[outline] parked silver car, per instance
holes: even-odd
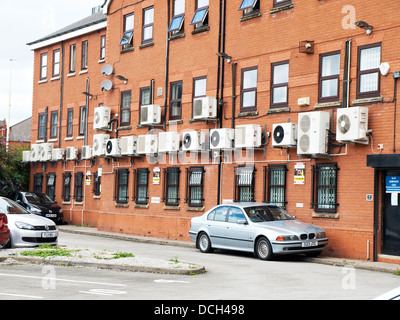
[[[38,246],[44,243],[51,245],[57,245],[59,232],[55,224],[52,220],[27,212],[22,206],[11,200],[6,198],[0,197],[0,213],[6,214],[8,221],[8,226],[10,230],[10,242],[3,247],[11,247],[15,248],[24,247],[31,247]]]
[[[196,243],[196,247],[203,253],[211,252],[215,248],[250,252],[254,252],[258,258],[265,260],[269,260],[273,255],[302,253],[311,256],[318,256],[327,245],[328,241],[325,231],[321,228],[316,226],[298,221],[294,217],[278,206],[258,203],[234,203],[236,204],[221,205],[214,207],[203,215],[199,217],[192,218],[189,234],[192,241]]]

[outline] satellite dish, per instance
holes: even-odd
[[[114,71],[113,72],[113,67],[110,65],[104,65],[101,70],[101,72],[104,76],[108,76],[112,75]]]
[[[102,91],[109,91],[113,89],[113,85],[111,81],[109,80],[105,80],[101,83],[101,87]]]

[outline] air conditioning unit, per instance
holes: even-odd
[[[121,155],[120,140],[118,139],[111,139],[106,142],[106,156],[115,157],[120,157]]]
[[[217,115],[217,100],[216,98],[208,97],[201,97],[203,98],[198,98],[194,99],[193,104],[193,119],[202,119],[215,118]]]
[[[110,128],[109,123],[111,119],[111,109],[112,108],[103,106],[101,107],[95,108],[94,113],[94,123],[93,125],[95,130],[109,129]]]
[[[78,160],[78,147],[67,147],[66,152],[66,160],[69,161],[73,161]]]
[[[83,146],[81,152],[81,160],[90,160],[92,157],[92,147],[90,146]]]
[[[262,134],[262,130],[260,125],[255,125],[249,124],[251,125],[242,125],[236,126],[235,133],[235,148],[252,148],[259,147],[261,146]]]
[[[148,135],[142,135],[138,137],[138,144],[137,153],[143,155],[154,154],[158,152],[158,139],[157,135],[150,134]]]
[[[161,107],[158,105],[144,105],[146,106],[141,106],[141,111],[140,116],[141,116],[140,120],[140,124],[143,125],[152,125],[161,123]]]
[[[368,144],[369,139],[367,135],[368,127],[368,107],[352,107],[350,108],[338,109],[337,112],[336,140],[339,142],[346,143],[350,142],[355,143],[359,143]]]
[[[25,163],[31,162],[31,151],[23,151],[22,156],[22,162]]]
[[[316,112],[300,113],[298,119],[298,138],[297,153],[301,155],[327,154],[328,139],[329,121],[330,117],[329,112],[317,111]]]
[[[40,161],[44,162],[52,160],[52,153],[54,145],[51,143],[44,143],[40,145]]]
[[[93,136],[93,141],[92,154],[94,157],[105,156],[106,154],[106,144],[109,139],[110,141],[110,135],[108,134],[99,134]]]
[[[233,146],[233,142],[235,135],[235,130],[230,128],[224,128],[220,129],[214,129],[210,130],[210,147],[212,150],[219,149],[231,149]]]
[[[272,139],[273,139],[272,144],[273,147],[293,147],[297,145],[297,124],[293,123],[283,123],[281,124],[274,124],[273,126]]]
[[[52,161],[60,161],[64,160],[65,154],[66,153],[65,149],[55,148],[54,148],[52,152]]]
[[[137,154],[137,145],[138,137],[136,136],[126,136],[128,137],[124,137],[120,138],[120,141],[121,155],[126,156],[132,156],[136,154]]]
[[[183,131],[182,134],[182,150],[185,151],[200,151],[204,149],[205,139],[206,141],[205,133],[201,131]]]
[[[158,151],[161,153],[175,152],[179,151],[180,145],[180,134],[177,132],[161,132],[158,137],[159,145]]]
[[[31,147],[31,162],[38,162],[40,159],[40,145],[38,144],[32,144]]]

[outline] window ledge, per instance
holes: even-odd
[[[341,107],[342,105],[342,101],[340,100],[341,101],[336,101],[320,103],[315,104],[314,107],[316,109],[332,107]]]
[[[339,214],[337,213],[331,213],[317,212],[313,212],[312,215],[313,218],[322,218],[337,219],[339,218]]]
[[[154,46],[154,41],[149,41],[151,42],[144,43],[138,47],[141,49],[152,46]]]
[[[267,115],[268,114],[285,113],[290,112],[290,107],[281,107],[277,108],[271,108],[267,111]]]
[[[69,73],[67,76],[69,79],[69,77],[73,77],[77,75],[76,74],[74,71],[73,73]]]
[[[279,12],[292,9],[294,6],[294,4],[292,3],[289,4],[277,7],[275,7],[270,10],[270,14],[274,14]]]
[[[75,139],[80,140],[84,140],[85,138],[85,136],[79,136]]]
[[[49,143],[53,142],[57,142],[58,140],[58,138],[53,138],[48,140]]]
[[[86,69],[79,72],[80,75],[88,73],[88,69]]]
[[[132,128],[132,126],[120,126],[122,127],[118,127],[117,130],[118,131],[131,130]]]
[[[56,76],[54,77],[53,77],[49,80],[52,81],[60,80],[60,76]]]
[[[75,200],[74,205],[83,206],[83,202],[82,201],[78,202],[76,201]]]
[[[136,204],[135,203],[134,208],[138,208],[147,209],[149,208],[149,204]]]
[[[129,204],[125,203],[115,203],[115,207],[121,207],[128,208],[129,206]]]
[[[180,210],[180,206],[165,205],[163,208],[165,210]]]
[[[255,116],[259,114],[259,111],[257,110],[253,110],[255,111],[246,111],[238,113],[237,117],[239,118],[242,117],[251,116]]]
[[[187,211],[191,211],[202,212],[205,210],[204,206],[200,207],[191,207],[189,205],[186,209]]]
[[[182,124],[183,122],[183,120],[181,119],[177,120],[171,120],[167,121],[167,125],[173,125]]]
[[[178,39],[183,38],[185,37],[185,33],[183,32],[173,35],[172,34],[169,38],[170,41]]]
[[[203,26],[194,30],[190,33],[192,33],[192,35],[200,33],[209,31],[210,30],[210,26],[206,25],[207,26]]]
[[[44,80],[41,80],[37,83],[40,84],[47,83],[47,79],[42,79]]]
[[[353,105],[370,104],[374,103],[383,102],[383,96],[377,96],[379,97],[366,98],[358,99],[354,99],[353,101]]]
[[[62,205],[71,205],[71,201],[64,201],[63,200]]]
[[[120,54],[124,54],[125,53],[134,51],[134,47],[133,46],[131,47],[125,48],[120,51]]]
[[[94,194],[93,199],[101,199],[101,196],[99,195],[95,195]]]
[[[63,140],[66,141],[73,141],[74,138],[72,137],[67,137]]]
[[[262,15],[261,11],[256,11],[251,13],[250,13],[241,17],[240,21],[242,22],[256,18],[261,17]]]

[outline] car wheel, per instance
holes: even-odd
[[[0,249],[7,249],[12,247],[11,240],[11,235],[10,235],[8,243],[4,245],[0,245]]]
[[[256,243],[255,252],[257,257],[262,260],[270,260],[272,257],[272,248],[269,241],[266,237],[262,237],[258,239]]]
[[[212,252],[211,242],[209,236],[204,232],[203,232],[199,235],[198,240],[198,246],[199,250],[203,253],[208,253]]]

